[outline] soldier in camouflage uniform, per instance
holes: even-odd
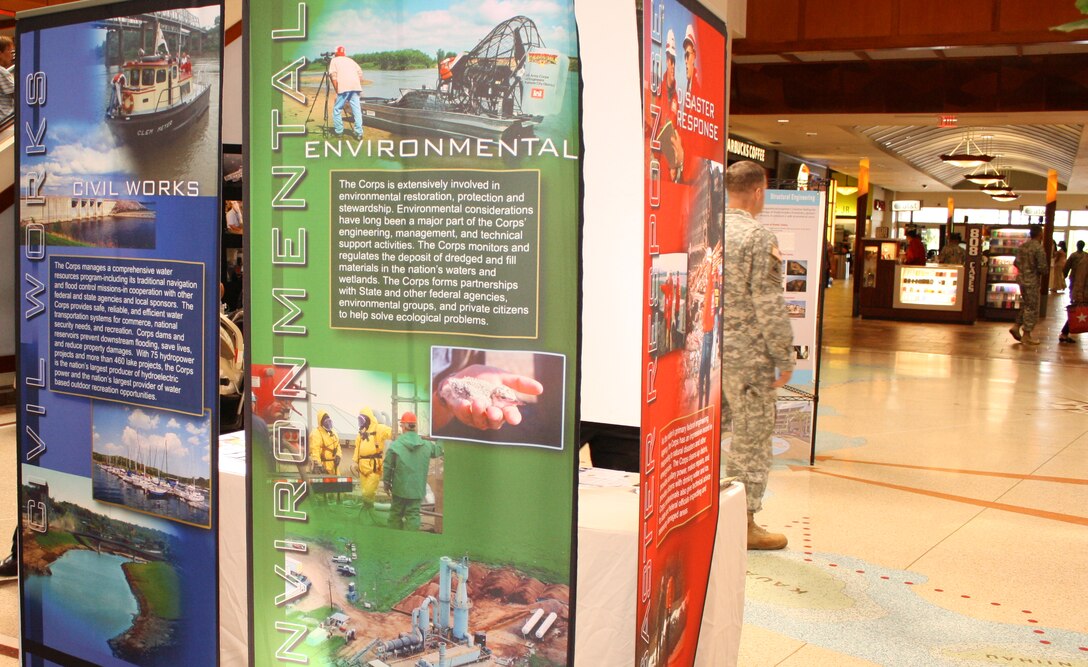
[[[1035,225],[1030,228],[1030,239],[1017,250],[1014,264],[1019,271],[1018,280],[1021,296],[1021,306],[1017,313],[1016,322],[1010,330],[1010,334],[1017,340],[1029,345],[1038,345],[1040,341],[1032,337],[1031,333],[1037,323],[1039,316],[1041,290],[1048,272],[1048,264],[1041,240],[1043,231],[1041,226]]]
[[[965,265],[967,257],[966,251],[960,244],[962,237],[957,231],[950,234],[949,239],[944,248],[941,249],[937,260],[939,264],[946,264]]]
[[[783,263],[775,236],[755,219],[762,211],[767,181],[762,166],[744,160],[729,167],[726,175],[728,202],[725,218],[723,290],[723,334],[722,349],[723,429],[733,432],[731,448],[725,457],[727,475],[739,477],[746,487],[748,510],[748,549],[781,549],[787,545],[786,536],[768,532],[754,522],[754,514],[761,509],[772,457],[771,440],[775,422],[776,389],[788,381],[795,363],[792,330],[783,296]],[[732,429],[723,428],[731,417]]]

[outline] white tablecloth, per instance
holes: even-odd
[[[638,518],[638,496],[625,488],[583,488],[579,490],[578,575],[576,618],[576,667],[634,665]],[[721,492],[718,530],[696,662],[696,666],[723,667],[736,664],[743,616],[746,557],[746,505],[743,486],[736,484]]]
[[[579,492],[578,567],[576,614],[576,667],[633,666],[634,661],[638,496],[626,488],[581,488]],[[746,560],[745,541],[745,497],[741,485],[734,485],[722,492],[717,536],[696,664],[701,667],[736,665],[742,623]],[[221,444],[219,484],[220,502],[220,624],[221,664],[225,667],[247,665],[247,576],[245,472],[237,443]]]

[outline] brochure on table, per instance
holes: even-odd
[[[817,377],[819,366],[819,333],[821,324],[825,247],[824,227],[826,194],[820,191],[770,190],[766,193],[765,206],[759,220],[776,235],[783,259],[784,297],[793,330],[796,364],[790,382],[779,390],[776,424],[773,440],[774,455],[778,458],[810,462],[814,454],[816,410],[818,396]]]
[[[529,7],[522,17],[446,0],[407,0],[365,5],[348,0],[250,2],[244,18],[249,56],[247,78],[246,271],[253,287],[247,307],[253,405],[250,460],[251,646],[253,664],[502,664],[573,665],[573,541],[578,442],[575,431],[580,229],[580,90],[577,33],[571,1]]]
[[[642,54],[645,162],[643,366],[640,541],[635,665],[691,665],[695,662],[717,524],[721,404],[721,285],[726,147],[725,84],[726,33],[724,23],[699,4],[670,0],[645,2],[642,15]]]
[[[221,4],[160,1],[66,6],[20,14],[17,26],[18,273],[21,286],[18,366],[23,382],[18,395],[22,649],[28,664],[160,665],[170,663],[214,666],[218,660],[216,439],[218,400],[217,337],[218,320]]]

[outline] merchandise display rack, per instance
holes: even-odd
[[[990,247],[986,253],[987,259],[986,282],[983,301],[981,305],[983,317],[992,320],[1014,320],[1020,307],[1021,297],[1017,278],[1019,273],[1014,264],[1016,250],[1030,238],[1030,228],[1026,226],[992,227],[989,234]]]
[[[902,266],[899,271],[901,276],[899,292],[896,296],[896,307],[913,307],[917,306],[950,308],[958,306],[962,290],[960,283],[960,268],[949,266],[938,267],[924,266]]]

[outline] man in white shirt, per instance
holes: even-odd
[[[345,103],[349,104],[354,118],[356,138],[361,139],[363,132],[363,125],[360,107],[360,98],[363,77],[361,68],[355,60],[346,56],[344,46],[337,46],[336,55],[329,64],[329,72],[333,86],[337,94],[334,109],[334,130],[337,135],[342,135],[344,129],[341,114]]]

